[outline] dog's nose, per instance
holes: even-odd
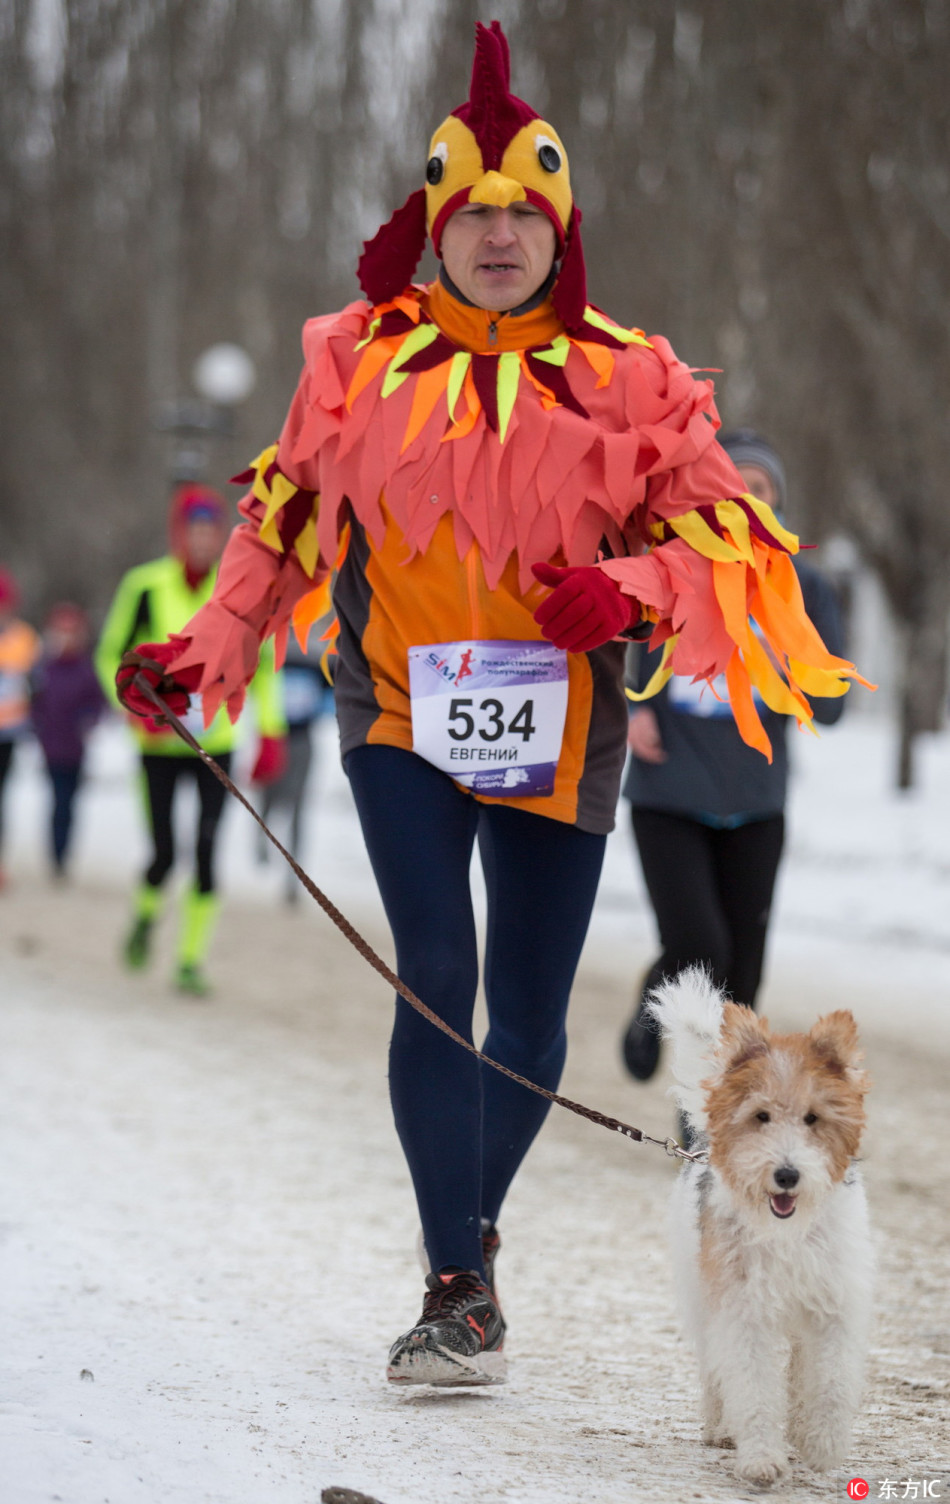
[[[775,1183],[784,1191],[789,1191],[797,1185],[800,1177],[799,1171],[790,1165],[784,1165],[776,1169],[773,1176]]]

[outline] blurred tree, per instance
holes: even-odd
[[[803,205],[801,236],[774,270],[787,292],[789,324],[820,354],[813,383],[796,362],[791,411],[811,415],[808,461],[815,496],[838,495],[842,518],[878,574],[897,622],[901,668],[898,785],[912,785],[914,738],[943,726],[946,709],[950,604],[950,425],[946,416],[950,383],[950,116],[950,7],[942,0],[849,0],[817,11],[789,42],[789,74],[801,80],[799,89],[786,88],[783,170],[790,205]],[[837,98],[840,110],[827,109],[827,100]]]
[[[718,401],[726,424],[749,423],[766,431],[790,461],[796,527],[815,542],[838,528],[851,532],[884,587],[899,632],[899,786],[911,785],[914,737],[945,723],[950,609],[950,427],[945,412],[950,379],[950,97],[950,5],[944,0],[733,0],[723,3],[587,0],[582,12],[560,0],[540,0],[514,17],[512,46],[520,68],[545,81],[557,122],[568,140],[582,208],[592,295],[612,312],[669,335],[686,359],[723,370]]]
[[[253,355],[260,381],[242,412],[240,443],[218,446],[210,479],[220,481],[275,434],[297,373],[302,320],[354,297],[357,248],[416,183],[430,127],[466,95],[473,20],[498,15],[512,38],[515,90],[552,116],[570,149],[594,299],[616,316],[666,334],[695,365],[723,369],[718,395],[725,422],[759,425],[789,458],[797,527],[814,541],[842,527],[853,535],[882,581],[901,635],[901,784],[911,783],[914,736],[941,725],[947,696],[950,515],[942,499],[950,464],[946,401],[950,360],[950,90],[950,0],[592,0],[496,0],[161,0],[10,0],[0,12],[0,374],[6,409],[0,475],[4,553],[19,570],[37,607],[85,580],[89,604],[103,603],[120,568],[162,545],[168,449],[151,425],[156,405],[187,394],[194,357],[217,339],[235,340]]]
[[[0,350],[6,438],[0,457],[4,555],[17,565],[36,609],[61,594],[82,592],[92,606],[103,605],[121,568],[163,546],[171,446],[153,427],[159,407],[189,395],[193,361],[210,343],[230,339],[249,351],[259,372],[257,388],[243,411],[240,440],[213,449],[211,481],[221,482],[275,434],[301,364],[300,329],[305,317],[356,297],[355,262],[359,244],[392,209],[395,176],[407,180],[418,152],[407,122],[421,118],[441,33],[438,3],[420,0],[412,9],[357,0],[150,0],[19,0],[0,14],[0,313],[5,335]]]

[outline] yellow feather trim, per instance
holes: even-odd
[[[452,355],[447,385],[447,401],[448,415],[451,422],[455,423],[455,408],[472,360],[470,352],[460,350]]]
[[[497,390],[499,439],[504,442],[518,392],[520,378],[521,352],[503,352],[498,357]]]
[[[317,533],[317,522],[318,504],[315,499],[312,515],[306,522],[294,542],[294,548],[305,572],[311,579],[314,577],[319,556],[319,547]]]
[[[719,537],[697,511],[691,511],[669,519],[668,525],[671,530],[699,554],[716,562],[732,563],[743,562],[745,557],[741,549],[727,539]]]
[[[402,365],[415,354],[434,342],[440,332],[436,324],[419,324],[403,338],[397,353],[388,364],[380,395],[385,399],[408,379],[408,374],[401,370]]]
[[[806,695],[820,697],[830,698],[843,696],[849,690],[849,681],[841,676],[839,671],[819,668],[801,662],[793,658],[788,658],[790,674]]]
[[[799,538],[782,525],[775,513],[769,505],[749,493],[743,493],[742,498],[755,513],[759,520],[775,540],[790,553],[797,553],[799,549]],[[719,514],[719,504],[717,504],[717,517]],[[736,503],[727,503],[728,506]]]
[[[276,459],[278,444],[274,443],[259,454],[251,463],[250,468],[256,472],[252,488],[252,495],[266,505],[269,500],[270,494],[264,478],[267,470]]]
[[[736,499],[723,499],[714,504],[715,517],[726,536],[722,537],[706,522],[698,509],[669,518],[666,523],[653,524],[651,530],[661,540],[667,527],[701,555],[717,562],[743,562],[756,568],[755,546],[781,548],[793,554],[799,550],[798,538],[782,526],[769,506],[749,494],[743,494],[742,500],[753,512],[768,537],[768,541],[753,533],[748,515]]]
[[[646,338],[642,330],[636,328],[626,329],[617,325],[589,305],[585,308],[584,321],[601,330],[608,333],[622,343],[629,344],[637,344],[651,349],[655,347]]]
[[[278,514],[300,489],[278,469],[269,484],[264,477],[275,462],[279,446],[275,443],[260,453],[250,467],[256,472],[252,486],[252,495],[265,506],[265,511],[258,530],[261,541],[279,553],[286,551],[278,526]],[[307,575],[313,579],[316,570],[319,554],[317,534],[317,518],[319,510],[319,498],[315,496],[311,513],[294,542],[293,547]]]
[[[754,568],[756,563],[748,517],[734,501],[722,501],[715,504],[715,514],[720,526],[728,533],[740,557],[749,565]]]
[[[670,637],[665,644],[660,664],[654,672],[645,688],[638,692],[626,687],[625,692],[628,699],[635,702],[640,702],[653,697],[660,691],[673,675],[672,659],[675,648],[679,640],[679,633]]]
[[[565,366],[573,343],[566,335],[558,335],[551,342],[549,347],[545,349],[536,349],[531,352],[534,358],[540,361],[561,367]]]

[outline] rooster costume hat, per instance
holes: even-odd
[[[663,338],[623,328],[586,302],[584,266],[566,153],[554,127],[509,92],[508,45],[495,22],[478,29],[470,98],[438,127],[429,146],[425,183],[365,247],[358,272],[368,298],[305,325],[303,372],[279,441],[263,452],[241,479],[251,485],[222,562],[214,597],[185,628],[168,660],[171,677],[200,688],[208,716],[224,701],[236,716],[265,636],[275,633],[279,662],[291,622],[302,640],[332,602],[338,624],[336,699],[343,753],[369,742],[414,749],[407,657],[414,645],[540,641],[555,635],[543,611],[552,599],[536,580],[575,570],[611,599],[618,624],[567,654],[568,702],[561,754],[549,795],[509,797],[506,802],[597,832],[612,828],[624,752],[623,642],[607,640],[630,623],[665,653],[649,694],[675,673],[711,682],[724,673],[738,727],[746,741],[771,755],[752,695],[807,725],[813,716],[807,695],[842,695],[857,671],[827,651],[805,612],[791,556],[799,545],[766,505],[744,492],[742,478],[714,438],[719,425],[710,381],[696,379]],[[428,231],[438,252],[446,219],[466,202],[506,207],[525,199],[545,212],[557,232],[553,277],[524,305],[497,314],[461,299],[444,275],[428,287],[410,282]]]
[[[444,223],[464,202],[504,207],[526,200],[543,210],[553,224],[557,239],[559,267],[552,303],[568,329],[582,324],[586,306],[586,279],[580,236],[581,213],[573,203],[566,150],[553,127],[510,91],[510,48],[497,20],[488,28],[476,25],[476,47],[468,101],[449,115],[431,138],[426,171],[427,187],[417,190],[365,247],[359,265],[359,282],[374,305],[393,298],[410,284],[429,234],[439,256]]]

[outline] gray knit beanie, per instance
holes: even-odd
[[[742,428],[720,433],[717,437],[719,443],[737,467],[741,465],[757,465],[771,477],[776,490],[776,511],[784,510],[787,498],[787,485],[785,469],[779,456],[767,441],[752,429]]]

